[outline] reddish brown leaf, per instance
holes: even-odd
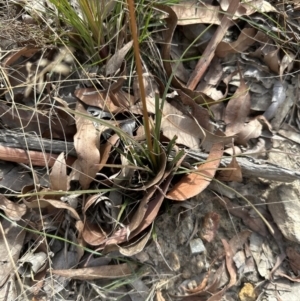
[[[161,188],[157,190],[157,194],[147,205],[147,209],[145,213],[144,218],[136,229],[130,234],[129,239],[133,238],[134,237],[140,233],[149,226],[153,222],[156,217],[158,213],[165,196],[166,191],[167,191],[173,176],[171,173],[169,176],[167,172],[167,176],[166,178],[162,183],[160,187]]]
[[[114,92],[100,91],[94,88],[83,88],[75,90],[75,96],[83,102],[88,105],[98,107],[108,112],[114,113],[118,113],[122,112],[128,108],[130,102],[129,101],[132,97],[132,96],[120,90],[121,91]]]
[[[37,151],[27,151],[22,149],[14,148],[7,147],[0,145],[0,159],[7,161],[20,163],[31,164],[34,166],[49,166],[49,167],[53,166],[56,161],[58,157],[58,155],[39,152]],[[67,160],[67,165],[72,165],[75,160],[75,158],[69,156]]]
[[[224,42],[220,42],[216,49],[216,55],[219,57],[223,58],[227,56],[228,54],[233,53],[241,53],[248,49],[248,47],[255,43],[254,37],[255,37],[257,30],[253,28],[244,28],[241,32],[237,40],[231,43]]]
[[[210,269],[206,274],[202,281],[200,283],[196,288],[192,289],[191,289],[186,290],[190,293],[198,293],[205,290],[205,289],[207,285],[210,274]]]
[[[243,178],[242,177],[242,171],[240,166],[237,161],[235,152],[235,148],[233,144],[232,151],[233,153],[232,160],[226,168],[228,168],[228,170],[224,170],[220,171],[219,176],[218,174],[218,179],[222,181],[231,181],[242,182]]]
[[[91,221],[88,217],[94,214],[94,211],[99,211],[99,214],[101,214],[101,210],[96,206],[98,205],[105,200],[109,200],[109,199],[101,194],[95,194],[93,195],[92,195],[87,199],[83,209],[84,217],[84,226],[82,234],[83,239],[89,244],[94,246],[98,246],[102,244],[106,239],[108,235],[107,234],[101,227],[101,223],[100,225],[96,222]]]
[[[165,12],[168,17],[165,20],[167,24],[167,29],[165,33],[165,37],[162,52],[162,57],[163,63],[166,73],[172,80],[172,84],[175,88],[179,89],[192,98],[195,102],[199,104],[206,103],[211,103],[214,101],[210,97],[199,91],[194,91],[189,89],[178,80],[174,74],[172,67],[172,61],[170,56],[170,52],[173,38],[174,32],[177,26],[178,19],[175,13],[171,7],[163,5],[157,5],[156,3],[156,7],[163,12]],[[183,6],[188,7],[187,2]],[[194,2],[192,6],[194,8]],[[200,13],[203,15],[203,12]],[[194,10],[195,13],[195,9]]]
[[[4,66],[5,67],[8,68],[6,67],[10,66],[15,62],[21,57],[29,58],[36,54],[40,49],[39,47],[34,47],[30,45],[23,48],[16,52],[12,52],[12,54],[6,57],[3,62]],[[5,69],[4,67],[4,71]]]
[[[92,181],[93,181],[95,176],[98,171],[98,166],[96,165],[100,163],[100,137],[101,133],[106,127],[99,125],[99,129],[97,129],[92,121],[82,116],[77,115],[76,118],[77,133],[74,137],[74,145],[77,153],[78,159],[77,159],[80,170],[79,181],[83,189],[87,189]],[[82,104],[78,103],[77,104],[76,110],[82,113],[87,114],[87,113]]]
[[[111,265],[95,267],[77,269],[57,270],[52,270],[53,274],[69,278],[70,279],[88,280],[101,279],[114,279],[123,277],[131,275],[134,271],[136,267],[134,264],[129,264],[125,263],[123,264],[115,265]]]
[[[227,290],[227,286],[226,285],[223,289],[206,300],[209,301],[221,301],[221,300],[223,296]]]
[[[289,246],[286,250],[286,254],[289,259],[289,263],[292,269],[296,276],[297,275],[298,275],[300,268],[300,254],[294,249],[290,247]]]
[[[87,243],[93,246],[98,246],[102,244],[106,240],[107,236],[107,234],[100,228],[98,224],[93,223],[86,220],[84,224],[84,227],[82,233],[82,237],[86,243]]]
[[[120,245],[118,248],[120,253],[125,256],[130,257],[136,254],[141,252],[144,248],[149,240],[152,234],[152,228],[150,228],[146,234],[141,238],[138,238],[138,240],[134,242],[130,242],[129,246],[120,247]]]
[[[290,72],[294,65],[296,56],[292,53],[288,51],[286,51],[280,63],[279,74],[280,76],[280,80],[283,82],[282,76],[285,70],[287,70],[287,72]]]
[[[241,128],[244,124],[246,118],[249,114],[251,105],[249,90],[242,77],[240,77],[240,85],[233,96],[228,103],[225,112],[225,116],[224,120],[227,125],[226,130],[226,135],[234,135],[241,132]]]
[[[213,178],[219,165],[221,159],[223,154],[223,143],[214,144],[207,159],[206,163],[199,165],[197,171],[183,176],[181,180],[175,185],[167,195],[168,198],[179,201],[183,201],[196,195],[203,191],[209,184]]]
[[[67,169],[66,162],[64,157],[64,153],[61,153],[56,160],[53,166],[49,178],[50,176],[50,185],[52,190],[57,190],[68,191],[69,189],[67,173]]]
[[[227,289],[228,289],[234,285],[236,284],[237,278],[237,274],[235,265],[233,261],[233,258],[234,254],[232,249],[231,248],[231,247],[225,239],[223,239],[221,240],[225,250],[226,265],[228,272],[230,276],[230,281],[227,287]]]
[[[277,48],[265,54],[264,59],[264,61],[270,69],[271,71],[277,73],[275,74],[279,74],[280,63],[279,58],[279,53],[280,49],[278,48]]]
[[[78,214],[74,208],[67,204],[61,201],[50,199],[44,199],[40,198],[42,199],[36,200],[36,199],[31,201],[29,200],[25,201],[24,199],[24,202],[28,208],[46,208],[50,206],[52,206],[55,208],[59,209],[68,210],[73,218],[78,221],[80,220],[80,218]]]
[[[196,66],[195,69],[191,75],[187,84],[188,89],[194,90],[198,84],[207,69],[213,58],[215,54],[215,50],[217,46],[222,40],[227,30],[231,24],[231,20],[239,6],[239,0],[231,0],[226,14],[222,17],[222,21],[206,48]]]
[[[295,278],[294,278],[282,273],[277,273],[277,276],[279,276],[289,279],[290,281],[300,283],[300,276],[299,276]]]

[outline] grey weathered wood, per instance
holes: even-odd
[[[242,169],[242,175],[245,177],[259,177],[264,178],[270,180],[284,182],[291,182],[295,180],[300,179],[300,172],[295,170],[291,170],[286,168],[281,167],[275,164],[267,162],[268,161],[254,159],[248,156],[240,156],[242,157],[237,157],[237,161]],[[202,161],[207,159],[208,155],[194,150],[189,150],[187,156],[189,160],[196,161]],[[221,159],[220,167],[226,167],[231,161],[231,157],[225,157]]]
[[[0,145],[7,147],[17,148],[24,149],[39,151],[43,151],[49,153],[53,153],[58,154],[64,152],[69,155],[76,156],[76,151],[75,151],[73,142],[69,142],[47,139],[41,138],[34,133],[25,133],[14,131],[1,129],[0,132]]]
[[[69,142],[40,138],[35,134],[25,133],[7,130],[0,130],[0,145],[14,148],[27,149],[27,145],[29,150],[42,151],[49,153],[58,153],[64,152],[73,156],[77,156],[75,151],[73,142]],[[258,160],[247,156],[237,157],[237,161],[241,167],[243,176],[246,177],[259,177],[271,180],[283,182],[291,182],[300,178],[300,172],[298,171],[287,169],[263,160]],[[208,155],[196,150],[188,150],[185,161],[194,163],[198,161],[203,161],[207,159]],[[221,167],[225,167],[231,162],[231,157],[224,157],[221,161]]]

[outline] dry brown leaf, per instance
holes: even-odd
[[[100,145],[100,149],[101,159],[100,163],[98,166],[98,172],[104,167],[110,155],[111,150],[114,145],[119,141],[120,137],[116,134],[115,134],[111,136],[104,145]]]
[[[108,61],[105,66],[105,72],[106,76],[111,76],[115,74],[120,68],[123,62],[126,55],[131,48],[133,43],[133,41],[131,41],[126,44],[120,49],[116,51],[116,52]]]
[[[7,199],[4,195],[0,195],[0,209],[4,211],[6,216],[9,218],[14,221],[19,221],[26,212],[26,206],[23,204],[18,204]]]
[[[10,107],[1,102],[0,107],[0,113],[2,122],[6,124],[10,129],[18,128],[22,128],[26,132],[33,131],[42,135],[49,127],[49,119],[43,112],[39,112],[33,108],[31,109],[26,109],[14,107]],[[52,121],[51,124],[52,126]]]
[[[218,176],[218,180],[232,182],[242,182],[243,179],[242,174],[241,168],[237,161],[236,157],[234,156],[233,155],[232,160],[226,168],[229,170],[221,170]]]
[[[286,250],[286,254],[289,259],[289,262],[290,266],[295,274],[295,275],[299,275],[298,274],[300,270],[300,255],[296,250],[291,247],[288,247]]]
[[[107,237],[107,233],[106,233],[100,228],[98,224],[90,222],[91,221],[86,220],[84,223],[84,227],[82,231],[82,238],[83,238],[85,242],[93,246],[98,246],[104,243]]]
[[[217,143],[212,146],[210,153],[205,163],[200,165],[196,171],[189,174],[184,175],[180,181],[176,184],[174,186],[171,190],[167,195],[167,197],[173,200],[182,201],[187,200],[187,199],[199,194],[201,192],[207,187],[213,178],[219,165],[221,159],[223,154],[223,143]]]
[[[94,88],[82,88],[75,90],[74,94],[78,98],[83,102],[88,105],[98,107],[108,112],[115,113],[120,113],[126,111],[129,106],[130,102],[132,102],[132,96],[120,90],[115,92],[100,91]]]
[[[242,182],[243,178],[242,175],[242,171],[240,166],[238,162],[237,162],[235,150],[236,149],[234,145],[232,147],[232,154],[233,152],[232,160],[226,168],[228,168],[228,170],[222,170],[220,171],[218,176],[218,180],[225,181],[229,181]]]
[[[56,160],[52,168],[51,172],[49,176],[50,180],[50,186],[52,190],[57,190],[68,191],[69,189],[67,173],[67,169],[66,162],[64,157],[64,153],[61,153]]]
[[[237,40],[231,43],[224,42],[220,42],[216,49],[216,55],[219,57],[223,58],[227,56],[228,54],[233,53],[239,53],[243,52],[248,49],[248,47],[255,43],[256,42],[254,38],[257,32],[257,30],[253,28],[244,28],[241,32]]]
[[[99,125],[99,128],[97,129],[92,121],[82,116],[77,115],[76,118],[77,133],[74,137],[74,145],[77,153],[78,159],[77,159],[80,170],[79,181],[83,189],[87,189],[92,181],[93,181],[98,171],[98,166],[96,165],[100,163],[100,135],[107,127]],[[76,110],[81,113],[88,114],[81,103],[77,103]]]
[[[172,140],[176,135],[177,137],[176,144],[182,144],[192,149],[199,149],[201,141],[203,141],[205,137],[205,133],[203,129],[196,123],[194,119],[186,115],[182,112],[167,102],[165,102],[163,110],[163,116],[161,125],[161,129],[163,133],[168,139]]]
[[[182,91],[193,99],[196,103],[201,104],[205,103],[205,104],[214,102],[212,99],[203,93],[199,91],[194,91],[189,89],[178,80],[174,74],[173,70],[170,56],[170,52],[174,34],[177,24],[178,19],[175,13],[171,7],[163,5],[154,5],[168,16],[165,20],[167,24],[167,29],[165,33],[165,38],[163,47],[162,52],[162,59],[166,74],[171,78],[173,87],[174,87]],[[184,6],[189,6],[186,3],[185,2]],[[200,13],[203,15],[203,12]]]
[[[69,125],[67,121],[62,118],[52,117],[51,118],[47,116],[48,112],[46,112],[32,108],[18,107],[16,106],[10,107],[2,103],[0,105],[0,113],[2,122],[6,124],[9,129],[18,129],[22,128],[26,133],[31,131],[41,134],[45,139],[50,129],[52,134],[51,139],[54,138],[69,137],[74,135],[74,129],[73,125]],[[61,110],[57,110],[56,114],[58,115],[61,114]]]
[[[149,226],[154,220],[157,216],[162,203],[164,201],[165,195],[170,184],[171,180],[173,177],[173,175],[169,175],[166,179],[161,186],[159,190],[157,190],[157,194],[154,199],[153,199],[148,203],[147,210],[145,213],[144,218],[136,229],[130,234],[129,239],[133,238]]]
[[[145,200],[143,199],[139,207],[139,212],[143,212],[143,216],[142,219],[138,216],[138,212],[133,219],[134,225],[134,230],[132,230],[129,239],[131,239],[140,233],[145,229],[153,222],[156,217],[158,213],[162,203],[165,197],[165,195],[169,187],[171,181],[173,177],[171,170],[167,170],[162,179],[158,184],[154,186],[149,189],[150,197],[148,195]],[[179,160],[174,170],[180,165],[183,159]],[[155,192],[157,194],[151,199]],[[130,226],[133,229],[132,221]]]
[[[249,115],[250,111],[251,104],[249,90],[248,86],[245,84],[244,80],[240,74],[240,85],[232,97],[229,101],[226,107],[224,120],[227,125],[226,130],[226,135],[235,135],[241,131],[241,127],[244,123],[247,116]]]
[[[227,94],[223,94],[223,91],[217,89],[221,81],[224,77],[223,66],[221,65],[221,61],[216,55],[212,60],[211,64],[204,77],[200,82],[197,87],[196,90],[202,91],[205,95],[207,95],[217,102],[218,101],[226,98]],[[212,107],[218,105],[224,105],[223,101],[218,103],[214,105],[210,105],[210,112],[212,108]],[[222,119],[214,118],[217,120],[221,120]]]
[[[236,143],[243,145],[246,145],[249,140],[254,138],[258,138],[261,134],[262,132],[263,126],[259,118],[256,118],[251,120],[247,123],[243,124],[240,125],[240,129],[236,136],[238,137],[235,139]]]
[[[201,238],[207,241],[208,242],[212,242],[214,239],[218,229],[219,225],[220,217],[221,216],[214,212],[208,212],[204,217],[204,218],[201,229]]]
[[[295,282],[300,283],[300,276],[299,276],[295,278],[294,278],[282,273],[277,273],[277,275],[288,279],[293,282]]]
[[[292,53],[288,51],[286,51],[283,58],[282,59],[280,63],[279,73],[281,81],[283,81],[282,76],[285,70],[287,70],[287,72],[290,72],[294,65],[295,61],[295,54]]]
[[[77,240],[76,249],[77,261],[78,263],[83,256],[85,251],[84,250],[85,245],[86,245],[82,237],[82,233],[84,225],[82,221],[81,220],[77,220],[75,224],[75,225],[77,232]]]
[[[263,236],[267,236],[268,232],[265,224],[259,216],[257,216],[253,217],[245,208],[236,208],[236,207],[228,198],[224,197],[223,197],[221,201],[218,197],[219,202],[227,211],[233,215],[242,219],[243,223],[251,229],[251,230],[256,232]]]
[[[226,264],[227,270],[230,276],[230,281],[227,287],[227,289],[228,289],[234,285],[236,284],[237,278],[237,274],[235,265],[233,261],[233,258],[234,254],[232,249],[231,248],[231,247],[225,239],[223,239],[221,240],[225,250],[225,254]]]
[[[67,204],[61,201],[50,199],[44,199],[40,198],[42,199],[36,200],[36,199],[32,201],[25,201],[24,199],[24,202],[28,208],[46,208],[50,206],[52,206],[58,209],[68,210],[73,218],[78,221],[80,218],[77,212],[74,208]]]
[[[204,291],[207,285],[210,274],[210,269],[206,274],[202,281],[201,281],[199,285],[196,285],[198,286],[192,289],[187,289],[188,292],[192,294],[196,293],[200,293],[200,292]]]
[[[118,248],[120,253],[125,256],[130,257],[141,252],[143,250],[152,234],[152,228],[148,230],[148,231],[143,237],[138,239],[137,242],[131,242],[129,246],[120,247],[120,245]]]
[[[57,270],[53,270],[51,271],[53,274],[69,278],[70,279],[86,280],[105,279],[115,279],[131,275],[134,271],[137,265],[124,263],[124,264],[115,265],[111,265],[95,267],[77,269]]]
[[[217,24],[217,25],[221,24],[222,14],[220,9],[218,6],[214,6],[207,4],[202,4],[201,2],[196,4],[196,1],[192,0],[193,1],[186,1],[177,4],[171,7],[175,13],[178,19],[178,25],[186,25],[203,23],[208,24]]]
[[[29,58],[36,54],[40,49],[39,47],[34,47],[31,45],[30,45],[23,48],[16,52],[12,52],[12,54],[11,54],[4,59],[3,63],[6,68],[9,66],[10,66],[15,62],[21,57],[23,56],[24,57]],[[4,70],[5,72],[5,67]]]
[[[279,74],[279,69],[280,65],[279,54],[280,49],[278,48],[271,51],[270,51],[264,55],[264,61],[271,71],[277,73],[275,74]]]
[[[192,149],[199,149],[201,145],[201,147],[208,151],[209,151],[213,144],[221,142],[226,143],[231,142],[231,136],[226,137],[221,135],[224,133],[218,132],[213,134],[204,128],[202,128],[197,119],[200,119],[202,115],[204,119],[200,122],[206,127],[211,128],[209,124],[208,117],[200,108],[196,108],[197,104],[191,105],[183,106],[179,109],[171,104],[165,101],[162,114],[162,118],[161,129],[164,135],[170,140],[177,136],[176,144],[182,144]],[[183,102],[188,103],[186,98]],[[195,112],[196,117],[192,116]],[[193,113],[188,112],[191,109]]]
[[[136,211],[131,220],[128,226],[128,227],[130,231],[131,232],[138,228],[142,221],[143,220],[148,208],[148,205],[147,205],[153,196],[156,191],[157,191],[157,187],[153,186],[149,188],[147,192],[144,196],[142,200],[140,201],[139,206]]]
[[[187,86],[188,89],[193,90],[195,89],[206,71],[212,60],[215,55],[215,51],[217,46],[222,40],[227,30],[232,24],[232,18],[235,14],[239,6],[239,0],[231,0],[228,9],[224,15],[223,15],[221,23],[215,32],[198,62],[188,81]]]
[[[178,93],[180,97],[181,103],[185,106],[187,111],[194,117],[202,128],[213,133],[214,127],[210,119],[210,115],[209,111],[198,104],[190,97],[183,92],[179,90],[178,89]],[[181,111],[185,112],[182,110],[181,110]]]
[[[216,293],[206,301],[220,301],[225,292],[233,285],[236,283],[236,276],[237,278],[236,269],[233,260],[233,256],[237,251],[243,247],[243,245],[251,234],[251,231],[247,230],[239,233],[231,239],[228,244],[226,240],[222,240],[226,254],[225,260],[227,269],[230,276],[230,281],[229,285],[225,286],[222,290]],[[211,292],[215,292],[218,287],[219,282],[222,277],[222,274],[225,273],[224,262],[215,274],[217,276],[213,282],[213,284],[206,289]]]
[[[83,239],[89,244],[94,246],[98,246],[102,244],[108,236],[106,232],[102,229],[102,224],[98,222],[94,222],[89,218],[88,217],[92,214],[93,216],[94,211],[98,211],[101,216],[102,213],[100,208],[102,207],[97,207],[100,203],[106,201],[104,200],[109,201],[109,199],[101,194],[96,194],[89,196],[84,205],[83,211],[84,217],[84,226],[82,234]]]

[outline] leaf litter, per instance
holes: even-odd
[[[183,296],[176,289],[183,279],[170,280],[169,291],[161,295],[161,288],[154,288],[157,300],[165,300],[166,294],[192,301],[195,295],[204,300],[217,300],[235,293],[242,300],[248,296],[257,296],[246,282],[239,292],[240,280],[257,283],[262,279],[276,281],[283,277],[298,282],[282,264],[285,259],[284,244],[293,274],[297,277],[297,240],[292,247],[278,235],[274,243],[266,240],[269,235],[267,225],[272,224],[275,230],[284,232],[279,221],[274,224],[265,204],[263,192],[257,200],[257,191],[242,193],[235,199],[226,198],[219,189],[223,185],[234,191],[234,183],[239,182],[242,188],[248,181],[264,187],[260,180],[251,178],[240,165],[239,156],[251,153],[260,142],[259,155],[268,154],[270,142],[274,142],[282,121],[299,131],[297,115],[300,107],[296,102],[283,110],[289,89],[298,91],[297,81],[290,75],[294,70],[297,57],[297,36],[289,30],[295,26],[291,18],[299,9],[295,6],[292,12],[284,5],[260,1],[222,1],[218,4],[190,1],[170,6],[154,4],[158,30],[147,34],[162,42],[159,47],[162,61],[158,63],[142,49],[147,110],[141,105],[140,88],[132,66],[132,36],[126,36],[126,23],[106,45],[103,41],[98,54],[104,60],[91,67],[83,65],[82,82],[78,76],[79,62],[88,61],[90,57],[71,47],[42,47],[30,44],[17,49],[1,58],[1,128],[28,135],[23,149],[1,143],[1,161],[14,163],[20,175],[32,170],[32,177],[20,176],[18,185],[9,185],[9,170],[3,172],[2,200],[1,205],[3,223],[2,232],[9,233],[12,223],[24,227],[19,242],[5,241],[1,246],[17,245],[18,249],[14,262],[28,251],[37,262],[37,254],[43,254],[42,267],[34,267],[30,260],[19,260],[19,264],[33,267],[27,274],[14,267],[16,280],[31,274],[34,280],[44,280],[52,263],[39,248],[40,235],[45,234],[41,249],[48,245],[54,257],[50,270],[66,288],[72,279],[87,280],[123,279],[139,272],[134,257],[146,251],[150,263],[164,273],[164,268],[176,267],[186,281]],[[54,147],[46,148],[45,139],[73,143],[76,157]],[[185,247],[185,242],[191,243],[195,237],[201,237],[205,242],[206,252],[193,254]],[[145,140],[146,134],[142,117],[145,112],[149,115],[151,132],[154,148],[150,150]],[[80,259],[88,264],[91,255],[108,260],[98,266],[80,268]],[[190,151],[209,153],[207,158],[194,157],[193,162],[187,160]],[[105,21],[109,26],[116,5],[111,5],[105,14]],[[63,84],[73,80],[71,95],[65,95]],[[220,166],[223,157],[232,152],[231,160],[224,169]],[[35,297],[44,288],[41,281],[31,292]],[[245,208],[244,197],[253,202],[252,210]],[[68,264],[53,264],[67,257],[71,260]],[[285,112],[279,123],[275,120],[281,110]],[[176,219],[165,214],[169,210],[178,215]],[[280,256],[275,257],[273,248],[280,248]],[[172,206],[171,201],[180,201],[181,206]],[[6,292],[12,299],[13,294],[8,285]],[[104,39],[108,38],[108,26],[103,34]],[[261,294],[266,293],[263,286],[259,289]],[[47,294],[53,296],[48,284]],[[198,229],[198,218],[201,222],[201,230]],[[158,163],[154,165],[153,154]],[[154,247],[149,242],[153,237]],[[21,198],[15,191],[22,192]],[[147,277],[142,277],[142,285]],[[156,256],[157,247],[160,255]]]

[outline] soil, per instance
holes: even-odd
[[[157,234],[157,243],[153,241],[145,250],[149,258],[149,263],[157,274],[160,281],[167,283],[164,287],[168,293],[166,300],[174,300],[170,295],[182,295],[189,285],[199,284],[208,270],[209,264],[217,257],[225,251],[221,241],[223,239],[228,241],[241,232],[248,229],[243,223],[242,219],[232,216],[219,202],[210,187],[198,196],[183,203],[170,204],[170,210],[158,217],[155,223],[155,227]],[[250,283],[259,288],[253,299],[241,298],[239,300],[259,300],[272,301],[277,299],[279,293],[282,301],[298,300],[296,291],[300,288],[299,283],[292,283],[275,275],[272,288],[271,282],[265,280],[258,272],[256,266],[248,272],[239,275],[237,284],[223,295],[222,300],[238,300],[239,293],[243,291],[244,283]],[[266,208],[266,201],[271,191],[281,183],[268,181],[261,179],[244,179],[243,183],[233,183],[231,186],[258,206]],[[220,223],[215,239],[210,243],[204,241],[205,249],[203,253],[195,255],[191,254],[189,242],[197,221],[198,226],[193,239],[201,237],[202,226],[205,215],[210,212],[216,212],[220,217]],[[283,167],[295,170],[299,169],[299,160],[297,156],[300,152],[300,146],[292,142],[286,141],[275,142],[272,151],[268,154],[269,162],[275,163]],[[278,254],[278,247],[273,237],[267,236],[266,244],[270,249],[269,256],[272,261]],[[232,202],[238,207],[249,208],[242,199],[235,198]],[[284,240],[283,248],[290,246],[299,250],[300,244]],[[300,191],[300,181],[297,180],[290,184],[295,191]],[[285,262],[280,272],[291,273],[290,267]],[[228,279],[228,275],[224,275],[223,285]],[[281,283],[285,284],[281,290],[280,286]],[[267,283],[260,287],[261,282]],[[277,291],[274,287],[278,282]],[[213,273],[217,272],[215,266]]]

